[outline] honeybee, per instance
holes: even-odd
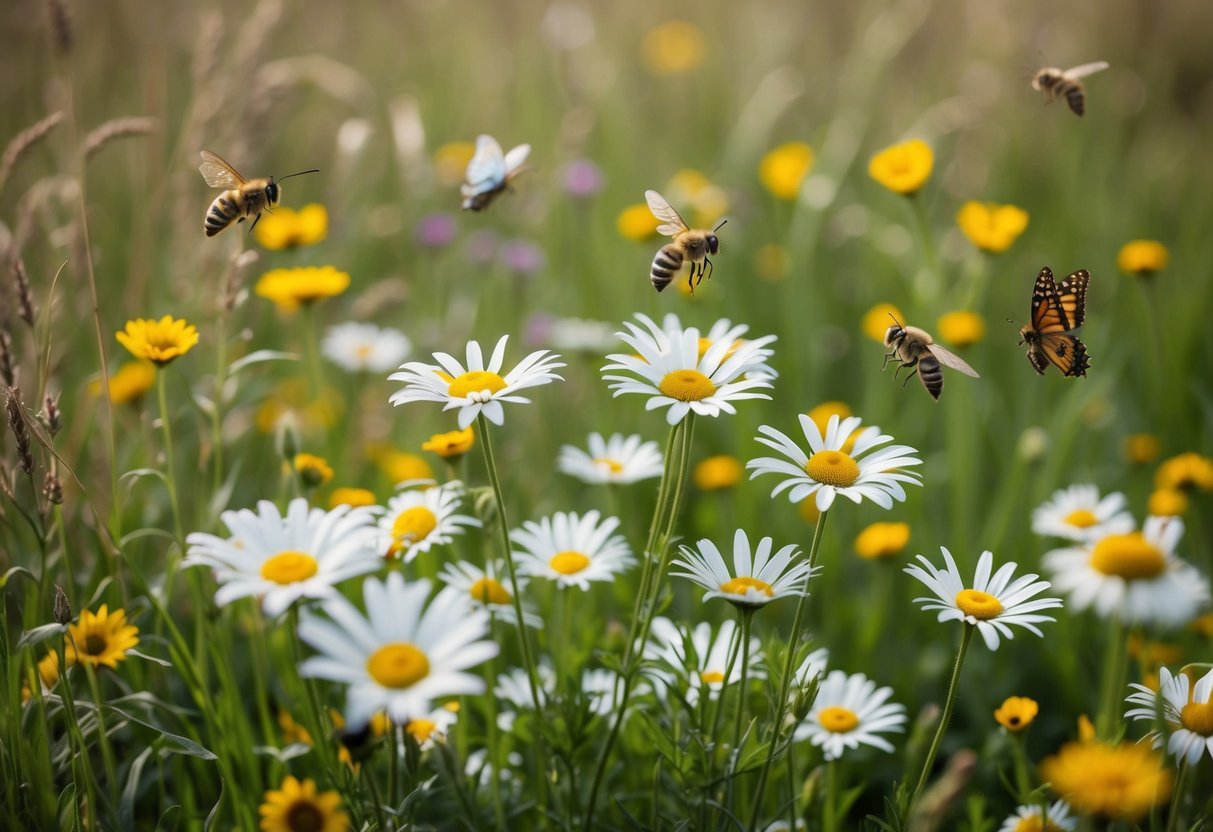
[[[912,368],[905,383],[916,373],[928,393],[938,402],[941,395],[944,379],[941,364],[957,370],[974,378],[979,378],[978,373],[962,359],[934,342],[932,336],[924,330],[913,326],[901,326],[894,318],[894,324],[887,329],[883,343],[891,350],[886,354],[883,369],[892,358],[899,362],[895,375],[903,368]]]
[[[719,249],[719,242],[715,232],[728,221],[723,219],[711,232],[691,229],[667,200],[654,190],[646,190],[645,196],[649,209],[662,224],[656,228],[659,233],[673,237],[673,241],[663,246],[656,254],[652,263],[650,277],[655,289],[660,293],[671,281],[686,259],[691,264],[688,282],[692,292],[703,278],[705,271],[710,280],[713,265],[707,254],[715,255]]]
[[[207,237],[215,236],[235,221],[242,222],[250,216],[254,217],[250,232],[260,219],[262,212],[271,210],[281,199],[281,187],[272,176],[252,179],[246,179],[229,164],[218,155],[204,150],[200,154],[203,161],[198,168],[209,187],[226,189],[211,204],[206,216],[204,226]],[[281,179],[320,171],[312,169],[285,176]]]
[[[1063,96],[1074,115],[1083,116],[1085,109],[1085,89],[1079,79],[1108,68],[1109,64],[1105,61],[1098,61],[1063,70],[1052,67],[1044,68],[1035,73],[1031,83],[1033,88],[1044,93],[1046,99],[1050,101],[1059,96]]]
[[[481,211],[486,208],[497,196],[508,188],[513,179],[526,170],[524,164],[532,147],[528,144],[519,145],[504,154],[499,143],[490,135],[479,135],[475,152],[467,167],[465,184],[461,185],[461,193],[464,198],[462,205],[463,210]]]

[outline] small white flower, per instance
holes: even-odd
[[[300,598],[317,599],[337,596],[334,585],[348,578],[374,571],[383,565],[376,548],[377,538],[372,509],[341,506],[327,512],[319,508],[310,508],[305,498],[292,500],[284,517],[271,501],[259,501],[256,513],[248,509],[223,512],[220,516],[232,536],[226,540],[208,533],[193,533],[188,536],[189,549],[182,567],[211,566],[220,585],[214,597],[220,607],[242,597],[261,596],[264,614],[276,618]]]
[[[524,668],[514,667],[496,676],[492,695],[501,703],[513,707],[504,707],[498,712],[497,723],[499,730],[510,733],[518,716],[518,711],[534,711],[534,706],[528,674]],[[547,702],[556,694],[556,674],[549,661],[541,660],[536,667],[539,687],[542,701]]]
[[[805,688],[815,679],[824,673],[828,664],[829,654],[828,648],[818,648],[810,653],[802,662],[793,675],[793,687]]]
[[[656,442],[643,440],[639,435],[625,436],[619,432],[604,440],[600,433],[591,433],[588,438],[588,453],[572,445],[562,445],[558,459],[558,467],[561,472],[590,484],[628,484],[655,477],[660,477],[663,472],[663,456]]]
[[[373,324],[352,321],[330,327],[325,334],[321,348],[324,355],[342,368],[352,372],[385,372],[399,366],[413,348],[408,338],[399,330],[379,327]]]
[[[636,315],[649,332],[629,322],[624,324],[628,331],[618,333],[618,337],[638,354],[612,354],[607,357],[613,362],[603,367],[603,371],[620,371],[631,375],[604,375],[616,397],[630,392],[650,396],[645,410],[668,407],[667,422],[672,425],[679,423],[689,412],[712,417],[736,412],[733,401],[770,397],[764,393],[754,392],[757,388],[771,388],[767,377],[752,377],[747,375],[774,353],[765,346],[775,340],[773,335],[736,345],[722,340],[714,344],[700,357],[699,348],[699,330],[692,328],[676,333],[668,333],[646,316]]]
[[[1069,806],[1063,801],[1059,800],[1048,807],[1047,812],[1043,812],[1040,804],[1020,805],[1014,813],[1005,819],[998,832],[1024,832],[1028,830],[1044,832],[1069,832],[1077,828],[1078,818],[1071,815]]]
[[[1034,624],[1056,620],[1036,613],[1041,610],[1063,607],[1059,598],[1029,599],[1050,587],[1049,582],[1036,580],[1040,576],[1030,573],[1012,581],[1016,566],[1015,562],[1008,562],[992,575],[993,555],[987,550],[980,555],[971,589],[967,588],[961,578],[955,562],[948,549],[941,547],[946,569],[936,569],[923,555],[917,556],[922,565],[905,566],[904,571],[923,583],[935,593],[935,597],[920,597],[913,600],[925,610],[938,612],[937,621],[942,622],[956,620],[975,626],[990,650],[997,650],[1002,636],[1009,640],[1015,637],[1009,625],[1019,625],[1039,636],[1044,635]]]
[[[878,687],[862,673],[849,675],[841,670],[833,670],[822,681],[812,708],[795,730],[794,741],[808,740],[813,745],[822,748],[826,760],[838,759],[848,749],[855,749],[862,745],[868,745],[890,753],[894,750],[893,745],[878,734],[903,731],[906,720],[905,706],[887,701],[893,693],[892,687]]]
[[[405,382],[405,387],[393,394],[389,400],[394,406],[416,401],[444,402],[444,410],[458,409],[458,424],[460,429],[467,428],[482,411],[490,422],[501,426],[504,422],[503,403],[529,403],[529,399],[516,395],[518,391],[562,379],[552,371],[564,366],[559,357],[544,350],[532,352],[504,376],[500,375],[504,362],[504,351],[509,336],[501,336],[486,366],[479,342],[469,341],[466,348],[466,367],[448,353],[434,353],[437,366],[416,361],[404,364],[399,372],[390,375],[388,379]]]
[[[1195,567],[1178,557],[1174,551],[1184,531],[1183,521],[1178,518],[1149,517],[1141,532],[1107,535],[1097,540],[1085,541],[1074,547],[1054,550],[1044,555],[1043,564],[1051,572],[1057,589],[1068,594],[1070,606],[1078,610],[1092,608],[1102,617],[1117,616],[1127,622],[1174,627],[1186,624],[1210,601],[1209,582]]]
[[[613,517],[600,520],[600,512],[591,511],[583,515],[559,512],[538,522],[528,521],[510,534],[512,543],[523,551],[516,552],[518,570],[523,574],[554,580],[561,589],[573,586],[587,591],[591,581],[610,581],[635,563],[625,538],[612,534],[621,522]]]
[[[1109,534],[1124,534],[1132,531],[1135,525],[1132,516],[1123,510],[1127,501],[1122,493],[1115,492],[1100,498],[1098,488],[1094,485],[1073,485],[1068,488],[1055,491],[1051,498],[1032,512],[1032,528],[1035,533],[1079,541],[1096,540]]]
[[[742,675],[742,663],[738,629],[733,619],[726,619],[714,634],[711,623],[703,621],[686,633],[666,617],[657,617],[652,621],[650,638],[645,650],[645,658],[658,663],[664,667],[648,667],[645,671],[659,691],[664,687],[673,687],[676,682],[688,705],[695,706],[702,690],[706,688],[711,699],[716,699],[725,686],[739,682]],[[749,679],[763,678],[761,640],[752,636],[750,644]],[[730,671],[729,660],[735,650],[736,656]],[[692,647],[689,655],[685,650],[688,639]]]
[[[734,326],[728,317],[716,321],[699,339],[699,354],[701,358],[712,345],[722,341],[737,347],[748,342],[741,337],[749,330],[748,325],[740,324]],[[676,313],[667,313],[662,319],[662,328],[670,338],[676,337],[685,329]],[[758,361],[746,372],[746,376],[753,378],[763,377],[773,381],[779,374],[764,361]]]
[[[463,485],[456,480],[439,486],[416,489],[409,487],[420,483],[405,483],[405,488],[388,501],[386,510],[379,520],[380,540],[380,554],[389,558],[402,557],[405,563],[410,563],[420,554],[427,552],[435,546],[448,544],[467,527],[480,527],[480,521],[473,517],[456,513],[463,495]]]
[[[366,617],[343,597],[332,597],[322,604],[327,618],[307,614],[299,626],[299,636],[320,653],[300,664],[301,676],[331,680],[348,686],[345,717],[349,730],[361,729],[377,711],[384,710],[392,721],[402,725],[432,713],[436,698],[480,694],[486,689],[482,678],[463,671],[498,655],[498,646],[489,640],[489,616],[482,610],[474,610],[462,592],[444,588],[425,606],[432,584],[424,579],[405,584],[402,574],[393,571],[384,582],[367,578],[363,586]]]
[[[620,678],[618,674],[613,671],[601,668],[586,669],[582,674],[580,691],[583,697],[587,700],[590,712],[597,716],[604,717],[612,713],[616,686]]]
[[[1159,689],[1158,693],[1143,685],[1134,683],[1129,686],[1136,691],[1126,698],[1126,702],[1139,706],[1126,712],[1124,717],[1154,723],[1160,718],[1170,736],[1166,743],[1168,752],[1176,757],[1177,762],[1185,761],[1192,766],[1196,766],[1206,751],[1213,759],[1213,669],[1207,673],[1192,686],[1189,677],[1182,672],[1173,676],[1166,667],[1159,669]],[[1147,735],[1156,748],[1163,746],[1163,732],[1156,730]]]
[[[840,420],[837,415],[831,416],[824,437],[812,419],[802,414],[799,419],[811,456],[785,434],[766,425],[760,426],[757,441],[783,454],[787,459],[764,457],[749,461],[746,467],[752,471],[751,480],[767,472],[785,476],[772,492],[772,498],[788,489],[790,502],[799,503],[815,493],[818,511],[827,511],[839,494],[858,504],[866,498],[886,509],[891,508],[894,500],[905,501],[906,494],[900,483],[920,485],[920,475],[902,469],[921,464],[914,448],[903,445],[893,445],[867,453],[877,446],[892,441],[893,437],[881,434],[879,428],[872,426],[856,433],[862,421],[858,416]],[[853,441],[849,450],[843,449]]]
[[[747,533],[739,528],[735,533],[733,544],[733,571],[729,568],[719,550],[709,539],[699,540],[697,551],[686,546],[679,547],[682,559],[673,561],[671,565],[688,570],[670,574],[687,578],[708,591],[703,599],[722,598],[740,607],[759,607],[783,597],[799,596],[810,566],[805,559],[792,565],[792,559],[801,554],[795,545],[784,546],[772,556],[773,540],[769,537],[762,538],[752,554]]]
[[[465,561],[445,564],[438,578],[446,585],[467,594],[474,608],[485,608],[491,615],[516,624],[517,618],[512,601],[512,593],[504,581],[507,574],[504,560],[495,560],[489,564],[487,570]],[[526,625],[535,628],[541,628],[544,621],[523,602],[523,614]],[[521,575],[518,579],[518,589],[522,594],[528,582]]]

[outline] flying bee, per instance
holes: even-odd
[[[707,272],[709,280],[714,266],[708,254],[716,255],[719,249],[719,242],[715,232],[728,221],[724,220],[711,231],[691,229],[667,200],[654,190],[646,190],[645,195],[649,209],[661,223],[656,230],[661,234],[673,237],[673,241],[663,246],[656,254],[652,263],[650,278],[656,290],[660,293],[671,281],[686,259],[690,264],[690,272],[688,280],[692,293]]]
[[[519,145],[504,154],[500,145],[492,136],[482,134],[478,137],[475,152],[466,169],[466,181],[461,187],[461,193],[464,198],[462,205],[463,210],[480,211],[488,207],[495,198],[509,187],[513,179],[526,170],[524,164],[531,150],[530,144]]]
[[[1076,116],[1083,116],[1085,109],[1085,88],[1079,79],[1108,68],[1109,64],[1105,61],[1098,61],[1063,70],[1051,67],[1041,69],[1035,73],[1031,83],[1033,88],[1044,93],[1047,100],[1051,101],[1057,97],[1064,97],[1069,107]]]
[[[233,221],[242,222],[250,216],[255,217],[249,231],[257,224],[263,211],[270,211],[280,201],[282,189],[273,176],[246,179],[229,164],[218,155],[205,150],[200,153],[202,160],[199,169],[208,187],[226,189],[215,198],[208,210],[204,224],[206,235],[211,238],[229,226]],[[282,179],[319,171],[312,169],[282,177]]]
[[[913,326],[901,326],[894,318],[894,324],[887,329],[883,344],[891,349],[886,355],[882,370],[893,358],[899,363],[895,375],[903,368],[912,369],[902,386],[916,373],[929,394],[938,402],[942,392],[944,379],[941,364],[976,378],[980,376],[964,360],[934,342],[932,336],[924,330]]]

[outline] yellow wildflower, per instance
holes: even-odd
[[[1135,743],[1115,745],[1090,741],[1065,744],[1055,756],[1045,759],[1040,766],[1041,778],[1049,783],[1051,788],[1081,813],[1132,822],[1140,821],[1155,806],[1167,801],[1171,793],[1172,777],[1159,754],[1146,745]]]
[[[431,467],[427,461],[419,455],[395,450],[389,446],[375,445],[368,449],[369,454],[372,459],[388,477],[391,482],[398,483],[414,480],[433,479],[434,475]]]
[[[305,487],[312,488],[325,484],[333,478],[333,470],[326,460],[321,457],[308,453],[297,453],[293,460],[293,467]]]
[[[133,361],[125,363],[114,373],[109,376],[109,398],[115,404],[137,403],[155,383],[155,365],[147,361]],[[90,392],[100,396],[102,384],[100,378],[90,385]]]
[[[469,451],[474,446],[474,429],[470,426],[465,429],[432,435],[429,440],[422,444],[422,450],[430,451],[445,459],[456,459]]]
[[[78,623],[69,625],[70,637],[67,649],[67,665],[82,662],[98,667],[103,665],[113,670],[139,642],[137,627],[128,624],[125,611],[121,608],[109,613],[107,604],[102,604],[96,613],[86,610],[81,613]]]
[[[1148,499],[1148,514],[1156,516],[1180,516],[1186,513],[1189,507],[1189,497],[1184,490],[1170,488],[1160,488],[1152,492]]]
[[[855,552],[861,557],[867,559],[880,559],[894,557],[906,549],[910,535],[910,526],[903,522],[876,522],[863,529],[854,541]]]
[[[301,305],[310,304],[323,299],[341,294],[349,287],[350,277],[348,273],[340,271],[331,266],[274,269],[264,274],[257,282],[254,290],[257,295],[271,300],[282,312],[293,312]]]
[[[942,340],[958,347],[970,346],[981,341],[985,334],[985,321],[977,312],[961,310],[946,313],[937,320],[938,331]]]
[[[1159,488],[1170,488],[1188,491],[1198,489],[1204,491],[1213,490],[1213,461],[1209,458],[1193,452],[1189,452],[1166,459],[1158,468],[1155,475],[1155,485]]]
[[[1160,242],[1153,240],[1133,240],[1123,246],[1117,256],[1117,264],[1121,271],[1127,274],[1142,277],[1148,277],[1165,268],[1169,262],[1169,253],[1167,248]]]
[[[763,156],[759,166],[759,179],[768,191],[777,198],[785,200],[793,200],[798,196],[801,185],[811,170],[814,160],[814,154],[810,146],[802,142],[789,142],[776,147]]]
[[[864,333],[870,338],[883,344],[888,327],[898,321],[903,327],[906,323],[905,317],[897,307],[888,303],[880,303],[868,310],[862,318],[861,326]]]
[[[1123,454],[1128,461],[1134,464],[1147,464],[1157,458],[1161,451],[1161,443],[1158,437],[1151,434],[1139,433],[1126,436],[1123,445]]]
[[[287,776],[282,782],[279,789],[266,792],[259,810],[261,818],[260,829],[264,832],[347,832],[351,824],[346,814],[340,810],[341,800],[338,791],[319,792],[314,780],[308,779],[301,781],[292,776]]]
[[[694,169],[681,169],[672,176],[662,193],[690,223],[693,227],[710,228],[715,226],[728,209],[728,199],[723,189],[716,185],[702,172]]]
[[[1032,723],[1039,712],[1039,707],[1036,701],[1026,697],[1011,696],[1005,699],[1001,706],[993,714],[998,723],[1009,731],[1016,733],[1024,730]]]
[[[956,221],[961,230],[974,246],[982,250],[993,253],[999,253],[1007,250],[1023,232],[1027,227],[1029,219],[1027,212],[1017,206],[969,201],[963,204],[956,217]]]
[[[722,490],[734,487],[742,480],[744,473],[744,468],[742,464],[736,457],[729,455],[716,455],[704,459],[697,463],[693,471],[693,480],[697,488],[705,491]]]
[[[872,178],[885,187],[899,194],[911,195],[917,192],[930,176],[933,166],[933,153],[929,145],[917,138],[884,149],[872,157],[869,163],[869,173]]]
[[[311,203],[296,211],[288,207],[279,207],[272,213],[264,214],[254,228],[254,236],[263,247],[270,250],[278,250],[313,245],[325,239],[328,228],[328,216],[326,208],[321,204]]]
[[[344,505],[354,507],[371,506],[376,504],[377,500],[374,493],[367,489],[355,487],[340,487],[334,489],[329,499],[329,508],[335,508]]]
[[[666,75],[686,72],[700,65],[706,53],[706,42],[702,30],[693,23],[682,20],[672,20],[655,27],[646,34],[642,43],[642,56],[647,67],[654,75]]]
[[[645,203],[631,204],[623,209],[618,216],[616,222],[617,229],[621,236],[632,241],[643,241],[656,236],[656,230],[659,223]]]
[[[452,187],[463,182],[467,166],[475,153],[475,145],[470,142],[456,142],[441,145],[435,152],[433,158],[436,180],[444,187]]]
[[[135,319],[127,322],[124,330],[116,333],[117,340],[136,358],[149,360],[162,367],[188,352],[198,343],[199,337],[196,327],[181,319],[176,319],[166,314],[159,321],[148,319]]]

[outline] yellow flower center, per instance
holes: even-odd
[[[821,726],[832,733],[847,733],[855,729],[859,724],[858,716],[852,710],[839,706],[830,706],[821,710],[818,715],[818,721]]]
[[[318,564],[314,556],[298,551],[288,550],[279,553],[267,559],[261,566],[260,574],[263,579],[282,585],[294,583],[313,577],[318,572]]]
[[[487,604],[505,605],[511,603],[511,596],[501,583],[491,577],[484,577],[474,582],[470,589],[470,594],[474,600]]]
[[[1001,602],[994,596],[988,593],[972,589],[965,589],[956,595],[955,601],[958,608],[967,615],[980,620],[988,620],[996,617],[1004,610]]]
[[[684,402],[700,401],[713,395],[716,391],[716,386],[705,374],[693,369],[684,369],[674,371],[666,375],[657,386],[660,392],[669,398]]]
[[[812,455],[806,464],[806,471],[816,482],[836,487],[847,487],[853,485],[859,477],[860,472],[858,465],[852,457],[840,451],[832,450],[823,450]]]
[[[506,387],[506,383],[502,377],[495,373],[484,371],[469,371],[451,380],[448,393],[453,398],[466,398],[471,394],[486,391],[493,393],[499,392]]]
[[[1205,703],[1197,703],[1193,702],[1185,705],[1181,711],[1181,721],[1184,727],[1192,732],[1205,737],[1213,736],[1213,702]]]
[[[304,797],[297,800],[290,805],[285,814],[285,828],[293,832],[322,832],[326,825],[326,814],[311,798]]]
[[[367,360],[370,356],[372,352],[372,346],[368,344],[363,344],[356,347],[355,352],[356,357],[361,361]]]
[[[1087,528],[1095,525],[1099,522],[1097,516],[1092,512],[1086,509],[1079,509],[1069,513],[1064,519],[1064,522],[1078,528]]]
[[[714,670],[702,671],[700,675],[701,681],[705,684],[718,684],[723,682],[725,678],[723,672]]]
[[[571,575],[584,570],[590,565],[590,558],[584,554],[576,551],[562,551],[553,556],[549,562],[549,566],[558,573],[566,575]]]
[[[1126,580],[1146,579],[1156,577],[1167,569],[1165,555],[1156,547],[1147,541],[1140,532],[1126,534],[1111,535],[1099,541],[1093,549],[1090,560],[1091,567],[1102,574],[1120,577]]]
[[[735,577],[720,585],[720,591],[729,594],[746,595],[749,589],[753,589],[769,597],[773,597],[773,589],[767,582],[751,577]]]
[[[395,546],[402,548],[407,548],[425,539],[437,527],[437,518],[431,510],[423,506],[417,506],[405,510],[396,517],[392,526],[392,536]]]
[[[606,467],[611,474],[618,474],[622,473],[624,466],[616,460],[604,457],[594,458],[593,463],[597,466]]]
[[[437,726],[433,721],[426,719],[415,719],[408,722],[405,728],[419,744],[424,743],[435,731]]]
[[[1031,815],[1031,816],[1020,819],[1014,828],[1012,832],[1063,832],[1062,828],[1051,821],[1043,822],[1039,815]]]
[[[385,688],[402,689],[410,687],[426,677],[431,669],[428,658],[424,652],[414,645],[406,642],[398,642],[384,645],[374,652],[368,660],[366,665],[367,671],[374,681]]]

